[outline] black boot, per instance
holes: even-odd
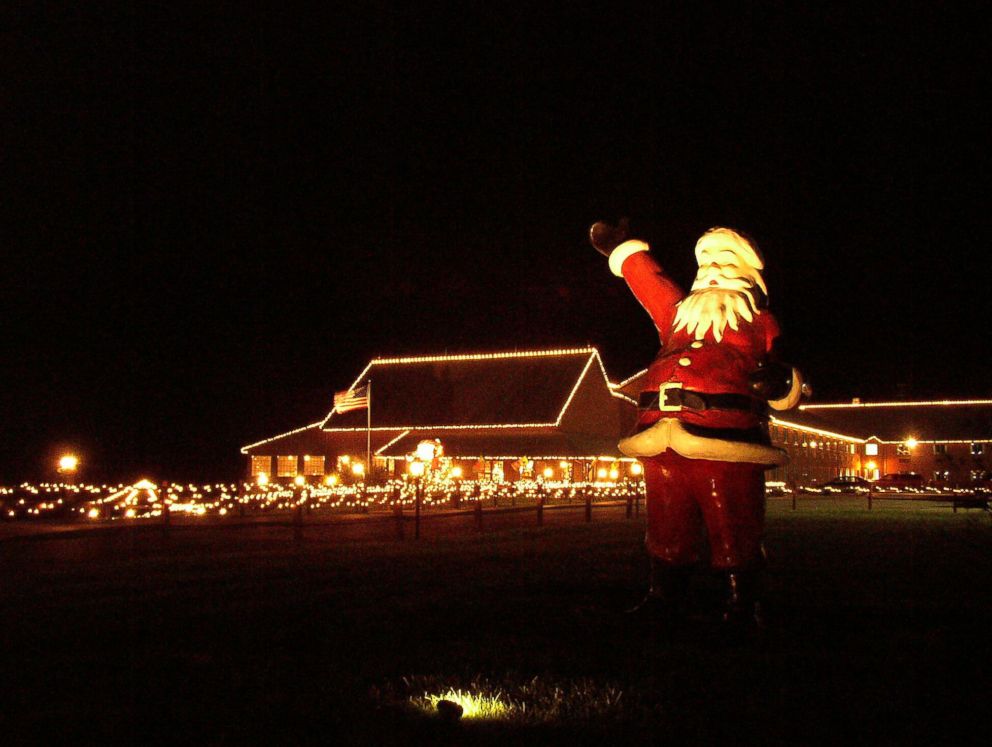
[[[724,572],[724,583],[725,599],[721,622],[722,636],[727,643],[738,644],[751,640],[761,639],[765,633],[766,625],[760,590],[760,573],[755,570],[732,569]]]
[[[690,578],[694,569],[693,566],[674,566],[663,562],[652,556],[650,560],[649,577],[649,587],[646,595],[642,601],[626,612],[636,618],[649,619],[656,619],[670,624],[676,622],[683,614]]]

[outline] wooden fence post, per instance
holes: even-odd
[[[545,497],[544,494],[544,489],[543,485],[538,486],[537,503],[537,526],[543,526],[544,517],[543,517]]]
[[[296,504],[293,517],[294,540],[299,541],[303,539],[303,500],[305,495],[304,491],[298,489],[293,491],[296,499]]]
[[[422,480],[418,480],[415,499],[415,528],[414,533],[415,539],[420,539],[421,509],[423,486]]]
[[[592,520],[592,494],[587,492],[585,496],[585,522],[590,523]]]
[[[626,498],[626,519],[631,520],[633,513],[633,496],[629,490],[629,485],[628,490]]]
[[[170,531],[170,525],[171,519],[168,500],[167,502],[169,482],[161,482],[159,489],[159,497],[162,507],[162,534],[167,537]]]
[[[874,483],[870,483],[868,492],[867,501],[868,510],[871,511],[873,507]]]

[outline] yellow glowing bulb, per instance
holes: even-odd
[[[342,455],[339,459],[342,464],[349,464],[350,462],[350,456],[346,455]]]
[[[608,472],[606,468],[599,468],[597,471],[597,478],[601,480],[606,479]]]
[[[542,473],[544,478],[549,479],[553,476],[553,469],[550,467],[545,467]]]
[[[610,470],[609,474],[610,480],[614,480],[618,479],[619,475],[619,470],[615,468]]]
[[[305,477],[301,475],[294,476],[294,484],[300,487],[305,485],[306,481]]]
[[[336,474],[332,474],[327,476],[326,476],[324,481],[325,485],[329,486],[333,486],[337,484],[338,478]]]
[[[913,437],[906,438],[905,444],[910,450],[914,449],[918,445],[918,441]]]
[[[78,457],[72,454],[66,454],[59,459],[58,468],[60,472],[74,472],[78,467],[79,461]]]
[[[258,485],[265,486],[269,481],[269,476],[264,472],[260,472],[257,476],[256,480]]]
[[[94,519],[98,518],[100,514],[100,510],[94,507],[89,510],[87,514],[89,518]]]
[[[641,464],[635,461],[630,467],[630,471],[632,475],[637,476],[641,475],[643,471],[643,468]]]
[[[436,450],[436,444],[432,441],[425,441],[427,440],[419,442],[416,448],[416,454],[417,458],[423,461],[430,461],[434,458]]]
[[[410,463],[409,468],[409,473],[414,476],[418,477],[423,475],[425,470],[425,466],[423,462],[418,460],[415,460]]]
[[[461,478],[463,475],[463,469],[459,466],[454,466],[451,471],[451,476],[454,478]]]
[[[878,467],[877,466],[876,462],[872,461],[868,461],[865,467],[869,470],[874,470]]]
[[[355,462],[352,466],[352,473],[357,476],[361,476],[365,474],[365,467],[363,463],[359,462]]]

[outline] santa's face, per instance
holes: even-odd
[[[712,246],[702,246],[697,253],[699,268],[691,290],[696,291],[715,288],[725,290],[740,291],[749,288],[752,284],[748,270],[740,257],[733,251],[726,247]]]

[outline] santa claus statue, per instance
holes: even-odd
[[[771,445],[767,427],[768,411],[789,409],[798,404],[804,386],[797,370],[776,362],[772,352],[780,328],[767,307],[767,289],[761,274],[764,264],[755,244],[729,228],[712,228],[699,239],[694,250],[699,268],[688,296],[666,275],[643,241],[629,237],[626,221],[617,226],[596,222],[589,231],[592,245],[609,259],[610,270],[625,281],[651,318],[660,336],[661,350],[643,378],[636,433],[620,442],[620,452],[643,461],[647,495],[647,549],[652,562],[648,596],[635,610],[653,612],[672,623],[681,610],[691,572],[699,565],[704,529],[709,545],[709,565],[720,573],[726,587],[722,623],[734,633],[760,630],[763,623],[757,580],[763,565],[764,471],[787,462],[786,452]]]

